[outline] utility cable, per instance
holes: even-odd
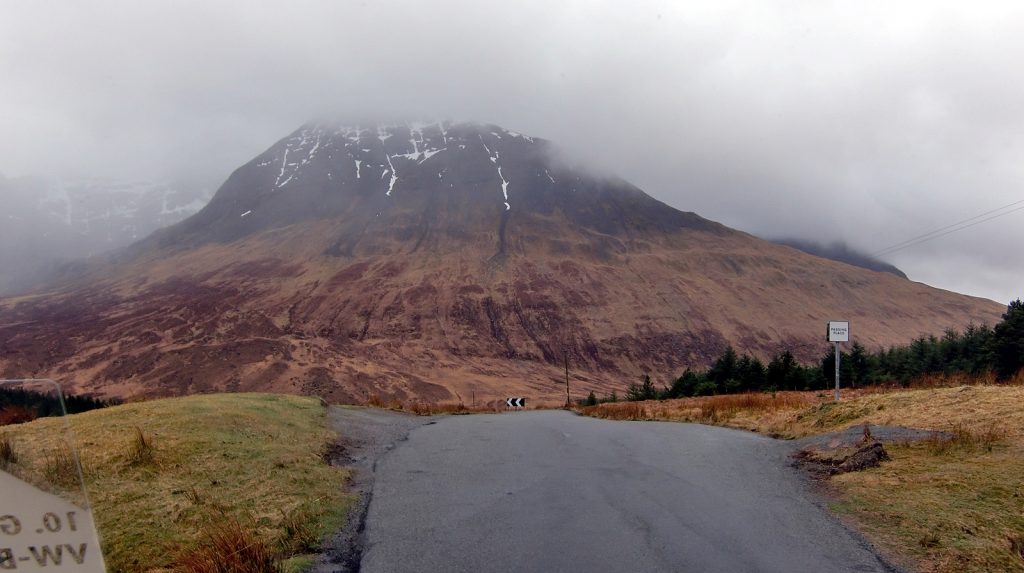
[[[888,254],[943,236],[1019,211],[1024,209],[1024,199],[1003,206],[960,221],[911,238],[882,249],[871,254],[872,257]],[[1011,207],[1015,208],[1006,210]]]

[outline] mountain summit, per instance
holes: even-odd
[[[765,357],[785,349],[812,360],[826,348],[822,334],[826,320],[850,319],[855,340],[869,347],[905,342],[914,336],[998,320],[1003,308],[994,302],[939,290],[895,276],[828,260],[759,239],[661,203],[625,181],[592,175],[553,160],[550,143],[489,125],[434,123],[345,127],[309,123],[235,171],[201,212],[134,245],[108,267],[46,295],[0,301],[0,375],[7,377],[54,377],[103,395],[172,394],[228,389],[294,391],[354,402],[370,399],[485,400],[517,395],[560,401],[566,361],[578,396],[620,388],[647,372],[664,382],[685,367],[707,364],[728,345]]]
[[[499,255],[507,248],[506,224],[535,217],[557,217],[569,225],[612,236],[623,236],[642,228],[652,232],[671,231],[682,227],[722,231],[726,229],[692,214],[671,209],[623,181],[589,176],[553,162],[550,143],[491,125],[440,123],[358,126],[308,124],[234,172],[204,211],[161,239],[162,244],[192,245],[235,240],[258,232],[316,219],[333,218],[345,227],[334,249],[350,256],[360,247],[372,250],[375,243],[365,240],[365,234],[402,229],[422,231],[413,247],[422,249],[424,241],[443,236],[464,237],[471,233],[497,230]]]

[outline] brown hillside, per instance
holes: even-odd
[[[306,126],[235,172],[206,209],[188,220],[137,245],[104,268],[47,294],[0,301],[0,376],[53,377],[103,395],[178,394],[219,390],[269,390],[320,394],[339,401],[361,401],[372,395],[437,401],[519,395],[556,401],[564,394],[563,352],[568,355],[576,394],[620,388],[646,371],[664,381],[689,365],[705,365],[727,345],[765,357],[787,348],[806,360],[821,355],[825,321],[849,318],[855,339],[869,347],[902,343],[917,335],[1000,320],[1002,305],[801,253],[671,208],[624,182],[591,177],[550,161],[547,143],[489,126],[436,124],[355,130]]]

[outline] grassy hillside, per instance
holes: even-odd
[[[253,551],[264,553],[268,561],[284,561],[287,569],[302,563],[301,555],[315,549],[323,532],[341,523],[350,500],[342,492],[348,473],[325,463],[324,453],[336,437],[326,424],[325,409],[316,398],[261,394],[224,394],[196,396],[122,405],[71,416],[71,423],[110,571],[151,571],[191,565],[193,570],[201,570],[210,553],[237,547],[246,559],[254,560]],[[43,472],[59,447],[59,419],[48,418],[21,425],[0,427],[0,434],[14,447],[22,471]]]
[[[827,394],[808,393],[747,394],[655,402],[606,404],[583,409],[586,414],[612,419],[675,420],[718,424],[790,437],[798,437],[831,432],[862,424],[896,425],[945,431],[947,435],[917,442],[886,446],[892,459],[875,469],[835,476],[828,482],[837,495],[833,509],[851,520],[881,547],[906,560],[922,572],[1024,572],[1024,387],[983,385],[854,394],[835,404]]]

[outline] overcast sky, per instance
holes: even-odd
[[[220,182],[235,168],[311,118],[422,117],[479,120],[554,141],[574,155],[630,180],[664,202],[758,235],[842,241],[869,253],[1024,198],[1024,2],[741,2],[502,0],[401,0],[245,2],[6,0],[0,4],[0,172],[10,177],[30,174],[99,175],[127,178],[187,177]],[[1023,210],[884,256],[915,280],[1004,302],[1024,295],[1024,214]]]

